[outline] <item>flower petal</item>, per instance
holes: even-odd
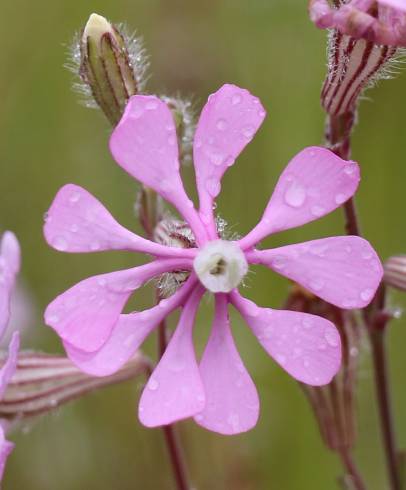
[[[47,308],[45,314],[45,323],[53,328],[63,340],[80,350],[91,352],[99,350],[109,337],[113,328],[116,323],[123,308],[132,293],[150,279],[165,272],[180,269],[187,269],[193,267],[188,259],[160,259],[148,264],[130,269],[91,277],[80,282],[56,298]]]
[[[166,247],[143,238],[131,232],[119,224],[102,204],[92,195],[84,189],[73,184],[68,184],[61,188],[57,194],[46,216],[44,230],[44,234],[48,244],[57,250],[76,253],[81,252],[90,252],[110,250],[131,250],[161,256],[184,256],[188,253],[174,247]]]
[[[194,161],[200,204],[200,211],[203,221],[212,228],[212,239],[217,237],[216,229],[213,217],[213,202],[220,192],[221,188],[221,180],[225,172],[234,162],[240,153],[251,140],[262,123],[266,113],[258,98],[252,96],[249,92],[234,85],[225,84],[215,93],[210,96],[201,114],[194,138]]]
[[[296,244],[269,250],[248,252],[248,257],[253,259],[254,263],[264,264],[280,274],[300,284],[317,296],[337,306],[345,309],[362,308],[368,305],[373,298],[383,276],[383,269],[380,261],[375,251],[367,241],[357,236],[343,236],[341,237],[333,237]]]
[[[317,386],[328,384],[339,370],[341,362],[341,341],[339,333],[333,323],[321,317],[300,312],[277,310],[273,310],[269,308],[261,308],[234,291],[231,295],[232,301],[254,333],[263,347],[274,360],[293,377],[299,381],[310,385]]]
[[[10,315],[10,299],[20,267],[20,247],[17,239],[13,233],[7,230],[3,235],[0,244],[0,339],[1,339],[7,326]]]
[[[406,11],[406,4],[404,0],[379,0],[379,3],[382,4],[386,5],[395,9],[398,9],[402,11]]]
[[[2,480],[7,459],[10,454],[14,448],[14,444],[10,442],[5,439],[5,435],[3,427],[0,424],[0,482]]]
[[[240,241],[240,246],[244,249],[250,248],[269,234],[293,228],[315,220],[331,212],[340,206],[354,194],[359,184],[359,167],[355,162],[343,160],[327,149],[319,147],[310,147],[305,149],[293,158],[283,172],[260,222],[251,232]]]
[[[193,416],[202,411],[205,405],[205,394],[197,363],[193,343],[192,332],[198,306],[204,290],[201,286],[198,286],[187,301],[181,315],[179,323],[171,340],[163,356],[151,376],[142,394],[139,406],[139,418],[142,424],[148,427],[155,427],[169,424],[179,420]]]
[[[179,153],[175,125],[171,111],[163,101],[154,96],[144,96],[138,95],[130,98],[121,121],[114,130],[110,140],[110,150],[117,163],[124,168],[127,172],[145,185],[153,189],[173,205],[191,226],[198,242],[203,242],[207,236],[191,200],[188,197],[183,186],[179,169]]]
[[[8,353],[8,357],[3,365],[0,370],[0,401],[3,397],[8,384],[16,369],[17,364],[20,341],[18,332],[14,332],[11,339],[9,346]]]
[[[256,388],[243,363],[236,348],[231,332],[227,308],[228,300],[226,295],[216,294],[216,311],[211,334],[200,364],[200,370],[206,396],[206,405],[204,410],[194,417],[196,422],[207,429],[226,435],[238,434],[249,430],[256,425],[259,414],[259,401]]]
[[[111,336],[102,347],[101,349],[95,352],[84,352],[75,348],[65,341],[64,345],[65,349],[69,358],[79,369],[88,374],[95,376],[107,376],[116,372],[132,357],[148,335],[175,309],[179,307],[183,302],[197,282],[195,277],[191,277],[178,291],[169,298],[161,301],[158,305],[150,309],[144,311],[121,315],[112,332]]]

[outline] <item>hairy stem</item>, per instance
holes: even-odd
[[[401,490],[400,478],[393,418],[390,395],[385,342],[386,325],[389,319],[385,312],[385,284],[382,282],[369,308],[369,312],[364,311],[364,320],[369,333],[372,349],[372,357],[374,372],[377,402],[379,407],[380,422],[391,490]],[[326,129],[326,137],[328,145],[339,157],[348,160],[351,156],[351,143],[350,139],[355,120],[355,113],[348,113],[338,116],[329,116]],[[350,200],[343,205],[346,221],[346,230],[349,235],[361,235],[354,198]]]
[[[366,490],[366,486],[351,454],[349,450],[344,449],[340,450],[339,454],[342,464],[351,480],[351,487],[355,490]]]
[[[388,470],[391,488],[391,490],[401,490],[401,482],[398,461],[398,454],[392,412],[390,394],[387,355],[385,347],[385,328],[375,328],[370,330],[370,339],[372,347],[372,353],[373,359],[375,384],[381,424],[381,428]]]
[[[171,464],[173,475],[177,490],[190,490],[190,486],[188,482],[188,475],[184,455],[178,435],[173,424],[169,424],[162,428]],[[152,189],[148,188],[143,188],[141,192],[139,215],[140,221],[144,229],[146,236],[153,241],[154,230],[159,220],[159,208],[158,197]],[[157,348],[159,361],[163,355],[167,346],[167,333],[166,322],[164,319],[160,324],[158,330]],[[158,289],[156,292],[156,301],[159,302],[161,298]]]

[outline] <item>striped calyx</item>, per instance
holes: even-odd
[[[386,284],[402,291],[406,291],[406,255],[391,256],[384,264],[384,279]]]
[[[337,30],[333,30],[330,35],[329,46],[328,74],[323,87],[321,97],[322,106],[329,115],[336,116],[355,111],[359,97],[365,89],[369,88],[379,78],[385,78],[385,68],[396,53],[397,48],[392,46],[378,45],[365,39],[356,39],[342,33]]]

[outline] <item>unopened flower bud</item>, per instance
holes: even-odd
[[[195,122],[192,107],[192,101],[178,97],[161,96],[162,100],[166,103],[171,110],[174,118],[178,140],[181,163],[190,163],[192,159],[192,147],[195,128]]]
[[[142,88],[142,79],[145,69],[145,60],[144,53],[139,40],[127,36],[121,33],[118,29],[102,16],[92,13],[83,31],[80,41],[72,48],[72,70],[78,73],[84,85],[78,87],[80,91],[90,95],[108,118],[112,125],[116,125],[122,116],[126,104],[130,96],[138,93]]]
[[[384,263],[384,280],[386,284],[402,291],[406,291],[406,255],[400,255],[391,257]]]
[[[142,373],[146,372],[149,367],[148,359],[138,352],[132,359],[117,372],[107,377],[96,377],[88,375],[79,370],[70,360],[62,356],[55,356],[26,352],[21,352],[18,359],[17,368],[7,387],[4,397],[0,402],[0,418],[12,422],[47,413],[68,402],[95,390],[106,386],[130,379]]]
[[[167,218],[159,222],[155,228],[153,236],[154,241],[163,245],[171,247],[184,248],[192,248],[196,247],[195,237],[188,224],[182,221],[171,218]],[[186,281],[190,274],[190,271],[183,271],[179,270],[163,274],[159,279],[158,285],[160,296],[164,298],[170,296],[174,292]]]
[[[322,106],[330,116],[341,116],[355,111],[361,94],[379,79],[386,76],[385,69],[398,50],[394,47],[383,45],[377,45],[370,41],[363,39],[356,39],[350,36],[343,34],[338,30],[334,30],[330,33],[328,52],[328,70],[327,77],[322,90],[321,99]]]
[[[340,333],[343,353],[342,364],[339,372],[329,385],[321,387],[317,387],[301,384],[303,390],[307,396],[313,410],[323,441],[328,448],[339,453],[342,449],[354,447],[356,439],[356,402],[355,397],[357,381],[357,374],[361,341],[361,331],[352,312],[342,310],[318,298],[299,285],[294,284],[285,307],[290,310],[300,311],[323,317],[333,322],[337,327]]]

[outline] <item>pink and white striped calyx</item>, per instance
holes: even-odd
[[[178,147],[173,117],[166,104],[155,96],[135,96],[131,98],[120,122],[112,134],[110,146],[114,159],[133,177],[154,190],[175,207],[191,229],[195,240],[193,248],[171,247],[145,240],[119,225],[99,201],[82,188],[69,184],[60,190],[50,208],[44,229],[47,242],[58,250],[69,252],[86,252],[119,249],[145,253],[154,257],[151,262],[138,267],[88,278],[57,297],[46,309],[45,320],[60,336],[70,359],[85,372],[98,376],[105,376],[118,370],[136,351],[147,336],[175,309],[182,308],[178,325],[166,350],[143,392],[139,406],[139,417],[144,426],[155,427],[190,417],[205,428],[224,434],[234,434],[248,430],[256,424],[259,412],[259,402],[256,389],[238,353],[231,332],[228,308],[230,304],[238,310],[265,350],[294,378],[312,385],[328,384],[339,368],[341,359],[340,336],[334,325],[328,320],[309,314],[260,307],[242,296],[237,289],[251,264],[262,264],[299,283],[321,298],[342,308],[362,308],[370,302],[382,277],[382,265],[368,242],[356,236],[333,237],[266,250],[257,249],[257,244],[270,234],[296,227],[322,217],[340,206],[355,193],[359,182],[359,169],[357,163],[344,161],[327,149],[316,147],[307,148],[294,157],[282,174],[260,221],[249,234],[234,242],[219,238],[212,206],[220,191],[222,177],[257,131],[266,114],[259,100],[244,89],[226,84],[210,97],[201,114],[194,138],[194,163],[200,209],[196,209],[183,187],[179,169]],[[123,307],[134,291],[155,276],[179,270],[190,271],[189,277],[177,292],[151,309],[123,314]],[[192,337],[196,314],[202,297],[208,291],[215,294],[215,313],[210,337],[200,362],[196,358]]]

